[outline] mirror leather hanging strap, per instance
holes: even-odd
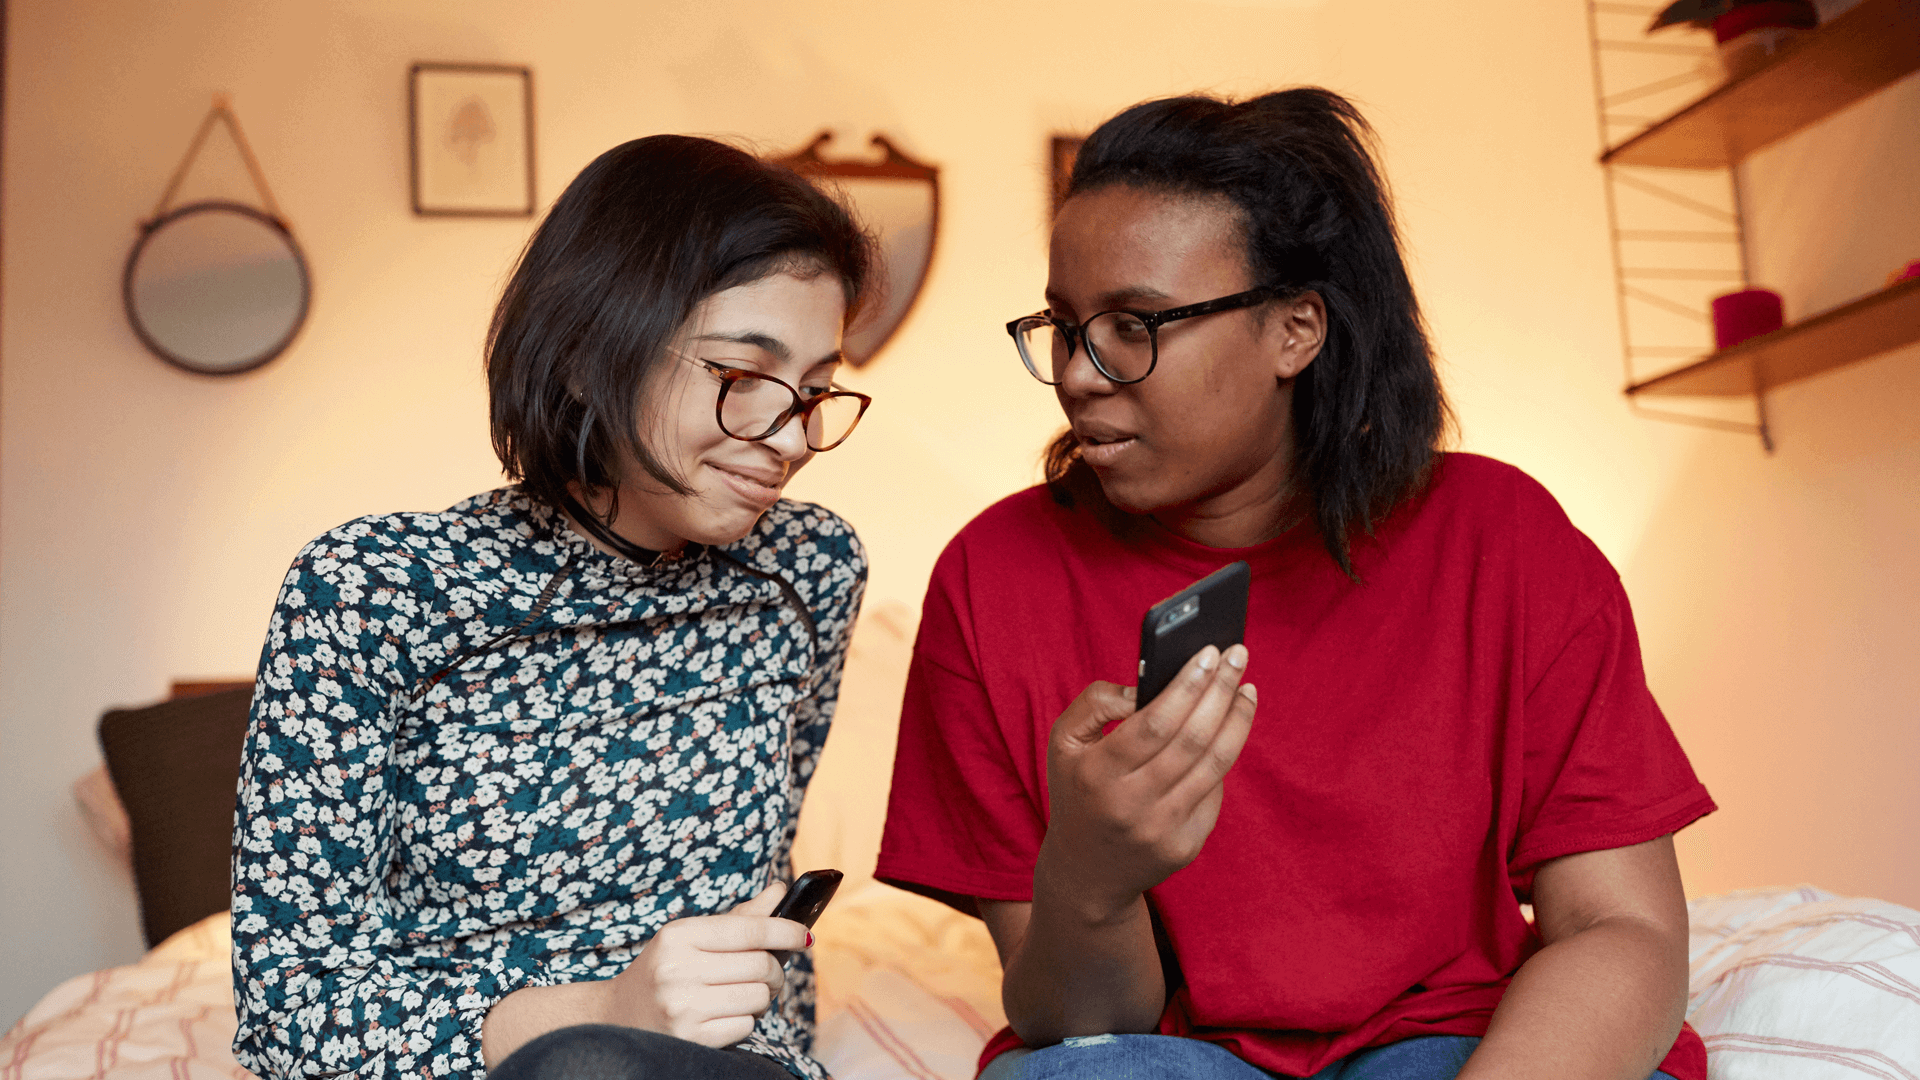
[[[122,293],[128,320],[143,346],[168,363],[198,375],[231,376],[253,370],[284,353],[306,321],[312,283],[303,256],[224,94],[216,94],[150,219],[141,223],[122,275]],[[173,205],[207,138],[220,123],[225,125],[247,169],[261,206],[216,199]]]
[[[274,199],[263,172],[248,143],[232,110],[229,96],[224,93],[215,93],[212,105],[195,134],[183,159],[173,174],[150,220],[155,223],[162,220],[207,138],[217,122],[225,124],[241,155],[263,204],[266,214],[286,230],[288,226]]]

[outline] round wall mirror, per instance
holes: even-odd
[[[289,230],[277,219],[244,204],[201,201],[172,210],[146,226],[130,254],[123,279],[123,295],[130,323],[142,342],[159,357],[188,371],[216,375],[234,374],[260,367],[284,351],[298,333],[308,311],[310,284],[306,263]]]

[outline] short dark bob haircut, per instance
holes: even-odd
[[[1311,500],[1314,519],[1328,551],[1344,572],[1354,577],[1349,544],[1356,530],[1368,533],[1397,503],[1423,489],[1451,423],[1420,311],[1403,262],[1386,186],[1370,150],[1373,133],[1351,102],[1323,88],[1296,88],[1236,102],[1195,95],[1137,104],[1101,125],[1079,150],[1069,183],[1068,197],[1116,184],[1179,195],[1224,196],[1241,211],[1251,284],[1284,286],[1294,295],[1314,290],[1323,298],[1327,313],[1326,338],[1315,360],[1296,377],[1292,401],[1295,481]],[[1056,498],[1071,505],[1074,494],[1098,491],[1070,430],[1046,451],[1046,479]]]
[[[494,313],[486,348],[492,441],[507,474],[531,496],[555,508],[564,505],[569,482],[611,495],[622,480],[620,463],[627,454],[668,490],[687,495],[692,489],[647,445],[644,434],[659,405],[648,392],[671,370],[670,346],[700,303],[716,293],[782,272],[835,275],[845,290],[849,323],[859,313],[872,281],[874,242],[843,206],[792,171],[710,139],[663,134],[626,142],[597,157],[562,193],[526,247]],[[610,524],[618,504],[605,511]]]

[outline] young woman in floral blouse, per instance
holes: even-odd
[[[832,387],[844,327],[868,283],[871,243],[842,208],[791,173],[709,140],[664,135],[624,144],[594,161],[563,194],[525,252],[494,317],[487,362],[494,444],[514,484],[441,511],[363,517],[319,537],[295,558],[270,621],[243,764],[233,872],[237,1059],[265,1077],[824,1077],[811,1057],[812,975],[804,954],[784,970],[771,952],[809,945],[804,927],[768,917],[783,890],[797,813],[829,724],[867,566],[853,530],[825,509],[779,497],[795,470],[851,433],[868,400]]]

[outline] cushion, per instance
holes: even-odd
[[[1844,898],[1805,886],[1792,889],[1753,890],[1698,900],[1689,905],[1691,927],[1689,1020],[1706,1042],[1712,1080],[1858,1080],[1865,1077],[1906,1078],[1920,1076],[1920,911],[1869,898]]]
[[[872,880],[886,809],[898,723],[917,615],[895,600],[870,604],[855,626],[847,654],[839,699],[823,755],[809,785],[800,818],[792,855],[794,872],[823,868],[837,868],[846,875],[837,904]]]
[[[230,863],[240,757],[252,692],[242,687],[143,707],[110,711],[100,719],[99,736],[107,764],[130,823],[133,867],[146,942],[150,946],[231,904]]]
[[[990,1035],[1005,1023],[999,995],[1000,965],[983,923],[932,900],[871,881],[837,897],[816,925],[813,958],[819,981],[818,1027],[814,1053],[837,1080],[972,1080],[978,1056]]]
[[[812,1052],[836,1080],[973,1080],[978,1057],[990,1032],[984,1019],[959,999],[939,997],[901,968],[885,966],[869,970],[852,993],[841,997],[841,1007],[821,1020]]]

